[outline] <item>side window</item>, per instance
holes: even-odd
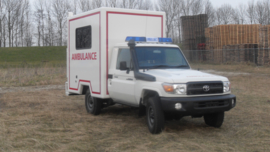
[[[130,55],[130,50],[128,49],[120,49],[118,53],[118,55],[116,69],[120,69],[120,62],[126,61],[127,65],[127,67],[130,67],[131,56]]]
[[[76,48],[77,50],[84,49],[89,49],[91,48],[92,40],[92,35],[91,26],[84,26],[86,27],[77,28],[76,31]]]

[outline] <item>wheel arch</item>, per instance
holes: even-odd
[[[82,85],[81,88],[81,94],[84,95],[85,95],[88,89],[90,90],[90,94],[91,93],[91,89],[90,89],[89,85]]]
[[[141,97],[140,104],[146,106],[147,104],[147,100],[151,97],[156,96],[160,96],[160,95],[159,91],[158,91],[154,89],[143,89],[141,93]]]

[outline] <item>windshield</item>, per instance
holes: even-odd
[[[136,47],[135,50],[137,56],[138,64],[140,69],[145,69],[164,68],[189,68],[189,66],[186,61],[183,55],[179,49],[177,48],[156,47]]]

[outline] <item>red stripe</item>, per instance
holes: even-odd
[[[108,13],[107,11],[106,18],[106,59],[107,63],[106,64],[106,89],[107,95],[109,95],[108,88]]]

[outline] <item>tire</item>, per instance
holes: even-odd
[[[102,102],[98,100],[98,99],[91,96],[90,91],[89,89],[88,89],[85,95],[85,105],[87,112],[92,114],[95,115],[99,115],[101,111],[102,107]]]
[[[147,119],[147,123],[149,131],[153,134],[159,134],[164,128],[164,114],[161,107],[159,97],[155,96],[154,97],[150,97],[148,100],[146,110]]]
[[[220,112],[216,113],[213,113],[204,115],[204,120],[206,124],[212,127],[219,128],[222,126],[224,119],[224,112]]]

